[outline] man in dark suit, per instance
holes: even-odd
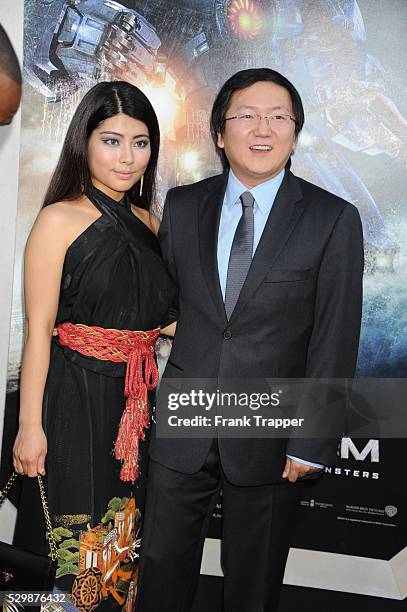
[[[304,120],[302,102],[294,86],[279,73],[267,68],[240,71],[226,82],[214,102],[211,121],[214,138],[228,169],[224,174],[168,191],[160,233],[163,255],[180,290],[178,323],[174,344],[164,376],[172,378],[340,378],[353,376],[357,357],[362,298],[363,244],[360,219],[356,207],[290,173],[289,166]],[[224,611],[229,612],[277,612],[279,595],[289,546],[289,533],[298,490],[296,479],[314,474],[334,458],[337,444],[318,439],[164,439],[153,433],[137,612],[189,612],[198,578],[204,539],[220,487],[223,491],[222,564],[224,572]]]

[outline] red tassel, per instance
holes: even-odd
[[[115,446],[115,457],[123,462],[120,477],[122,481],[135,481],[139,476],[139,459],[138,455],[139,447],[139,440],[145,440],[145,432],[148,428],[150,424],[150,418],[148,409],[147,387],[143,384],[138,399],[132,398],[128,398],[125,409],[122,416]]]

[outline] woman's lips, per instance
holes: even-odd
[[[134,175],[134,172],[126,172],[114,171],[117,176],[121,179],[126,180],[130,178]]]

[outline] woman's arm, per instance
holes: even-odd
[[[164,335],[174,337],[176,330],[177,323],[176,321],[165,327],[160,330],[160,333]]]
[[[64,205],[56,204],[43,209],[39,215],[28,239],[25,256],[25,283],[26,339],[23,357],[21,377],[19,431],[14,445],[13,456],[16,471],[32,477],[45,472],[45,458],[47,450],[47,442],[42,426],[42,406],[44,390],[49,365],[51,336],[53,332],[58,305],[62,270],[67,247],[67,232],[69,225]]]

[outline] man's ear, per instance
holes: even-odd
[[[224,147],[224,140],[222,134],[219,132],[217,132],[217,145],[218,147],[223,149]]]

